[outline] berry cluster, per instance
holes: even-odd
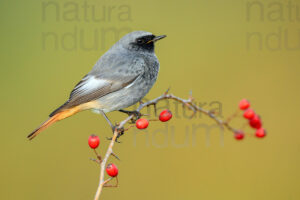
[[[234,115],[231,117],[235,117],[238,113],[242,111],[243,112],[243,117],[248,120],[248,125],[256,130],[255,135],[256,137],[261,138],[262,138],[266,136],[266,132],[264,128],[262,128],[262,122],[260,116],[257,114],[255,112],[251,107],[250,109],[250,104],[248,100],[245,99],[241,100],[239,104],[239,108],[241,111],[239,111]],[[135,124],[136,128],[141,129],[146,129],[149,125],[149,121],[158,121],[165,122],[169,121],[172,117],[172,114],[170,110],[166,109],[161,112],[158,118],[159,119],[150,119],[150,120],[143,118],[136,120]],[[97,153],[96,148],[98,148],[100,143],[100,141],[99,137],[95,135],[91,135],[88,140],[89,147],[93,149],[98,159],[92,159],[95,161],[100,164],[102,161],[101,156]],[[117,166],[113,163],[111,163],[106,166],[106,172],[109,176],[113,178],[115,177],[118,183],[117,177],[118,175],[118,170]],[[236,130],[235,132],[234,130],[234,135],[235,139],[240,140],[241,140],[245,137],[245,133],[241,130]],[[113,153],[111,154],[114,156],[118,159],[118,157]],[[228,123],[230,119],[230,117],[227,122]],[[116,187],[117,185],[116,186],[112,186],[112,187]]]
[[[162,122],[166,122],[170,120],[172,118],[172,114],[170,110],[166,109],[161,112],[159,116],[159,120]],[[144,118],[141,118],[136,121],[136,127],[139,129],[145,129],[147,128],[149,124],[149,120],[148,120]]]
[[[257,114],[256,114],[254,110],[250,108],[250,103],[248,100],[244,99],[240,101],[239,106],[240,110],[244,111],[243,112],[243,117],[248,120],[249,126],[255,129],[256,129],[255,136],[259,138],[262,138],[266,136],[266,132],[264,128],[262,126],[262,122],[260,116]],[[240,140],[244,138],[244,132],[240,130],[239,130],[235,132],[235,135],[234,135],[237,140]]]

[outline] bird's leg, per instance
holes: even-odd
[[[116,129],[118,131],[118,135],[116,139],[116,142],[120,143],[118,140],[119,137],[124,134],[124,128],[118,128],[117,124],[115,127],[108,118],[103,111],[100,110],[100,112],[109,124],[111,126],[113,134]],[[112,138],[107,138],[108,140],[112,140]]]
[[[105,114],[101,109],[100,112],[108,123],[111,127],[113,132],[115,131],[116,126],[114,126]]]

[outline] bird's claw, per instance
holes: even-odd
[[[141,114],[140,112],[135,110],[133,111],[120,110],[120,112],[126,113],[126,114],[130,116],[130,115],[134,115],[134,119],[133,117],[131,120],[133,123],[137,120],[142,116],[142,112]]]
[[[118,133],[117,138],[116,136],[115,142],[120,143],[122,142],[118,141],[119,138],[121,138],[119,137],[123,135],[125,130],[124,130],[123,126],[122,128],[117,128],[119,127],[115,126],[113,128],[113,135],[116,130]],[[108,141],[109,140],[112,140],[114,138],[112,137],[108,138],[107,136]]]

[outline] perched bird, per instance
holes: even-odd
[[[56,122],[71,116],[81,111],[88,110],[92,110],[103,115],[105,119],[109,121],[105,114],[105,113],[113,111],[121,110],[137,103],[147,94],[154,84],[157,78],[159,69],[159,63],[154,51],[154,43],[159,40],[165,37],[166,35],[156,36],[149,32],[141,31],[135,31],[126,35],[113,45],[97,62],[92,69],[75,87],[71,93],[69,99],[61,106],[50,114],[49,119],[42,124],[28,136],[30,140],[52,124]]]

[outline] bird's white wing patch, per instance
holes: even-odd
[[[71,96],[77,95],[78,94],[83,95],[88,94],[92,92],[100,89],[110,84],[110,82],[106,80],[102,79],[96,78],[93,76],[85,76],[81,81],[74,89],[71,94]]]
[[[82,85],[80,89],[84,91],[96,90],[97,89],[101,88],[109,83],[107,82],[109,81],[101,79],[97,79],[93,76],[91,77],[85,81],[83,85]]]

